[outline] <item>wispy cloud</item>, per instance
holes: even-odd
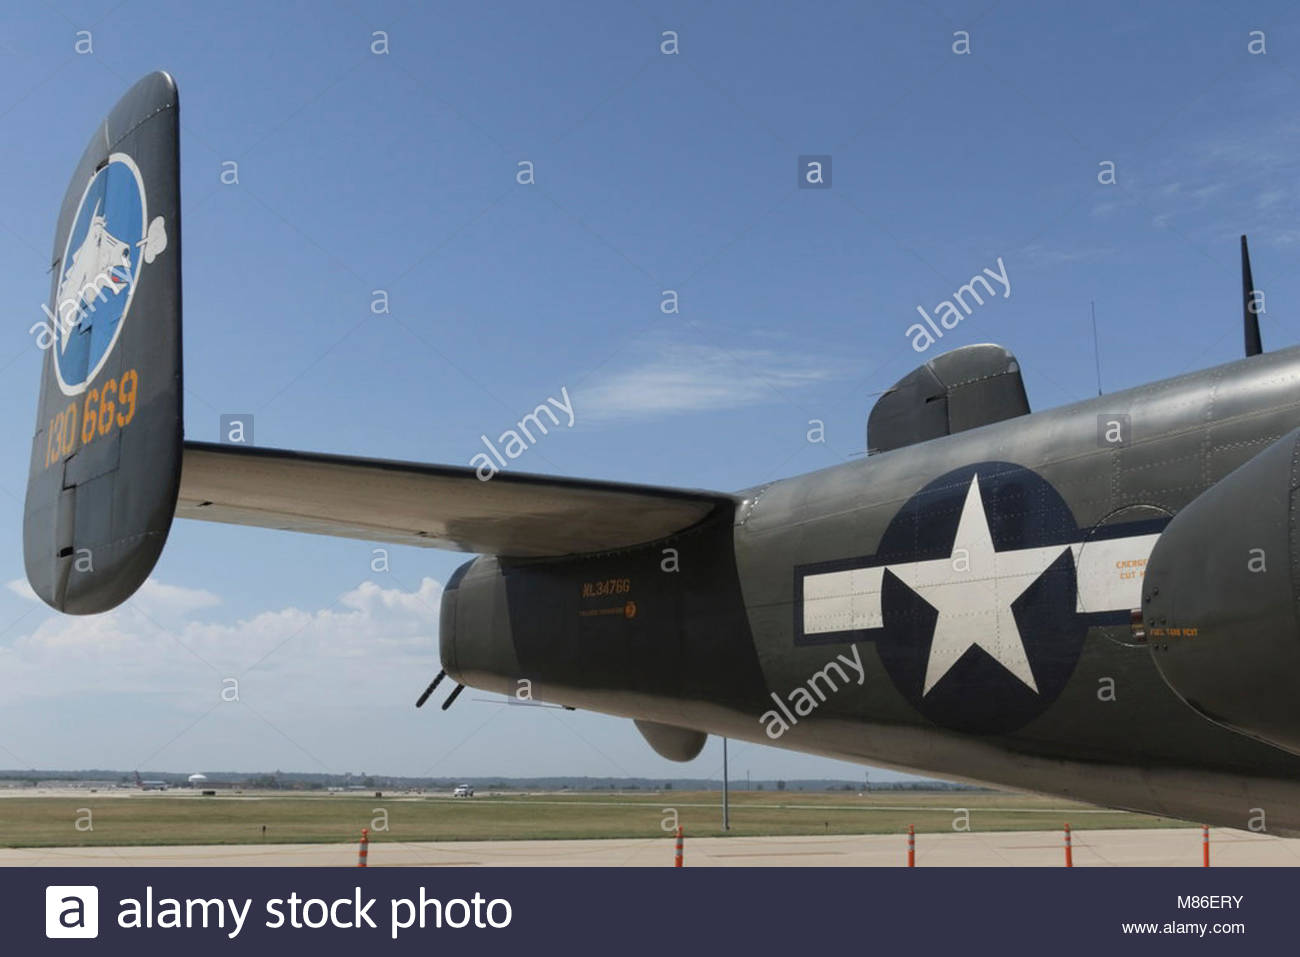
[[[1239,123],[1163,144],[1161,154],[1144,163],[1122,162],[1117,169],[1117,184],[1102,189],[1089,208],[1091,217],[1104,221],[1135,213],[1153,228],[1173,231],[1210,248],[1218,248],[1226,235],[1249,231],[1257,241],[1278,246],[1290,245],[1300,191],[1293,185],[1300,176],[1300,121],[1287,119],[1277,122],[1247,126]]]
[[[1178,229],[1197,240],[1219,242],[1224,232],[1258,231],[1260,240],[1286,246],[1300,193],[1291,185],[1300,173],[1300,122],[1288,120],[1244,129],[1241,125],[1171,150],[1145,181],[1131,177],[1129,195],[1117,198],[1121,204],[1145,206],[1154,227]],[[1170,181],[1160,187],[1153,183],[1166,176]]]
[[[1071,247],[1055,246],[1039,242],[1034,242],[1021,248],[1021,256],[1032,266],[1050,266],[1103,260],[1111,257],[1116,252],[1113,246],[1079,246]]]
[[[726,349],[704,345],[656,344],[650,357],[634,366],[607,374],[575,390],[575,404],[583,421],[605,422],[638,418],[655,418],[691,412],[731,409],[783,400],[786,394],[841,377],[845,373],[837,360],[765,349]]]
[[[1275,189],[1262,192],[1256,198],[1256,208],[1261,211],[1266,211],[1287,199],[1288,193],[1284,190]]]

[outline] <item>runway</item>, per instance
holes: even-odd
[[[370,843],[369,866],[455,867],[502,866],[672,866],[673,838],[667,835],[658,839],[438,842],[405,843],[380,840]],[[342,844],[298,844],[0,849],[0,866],[356,866],[356,844]],[[902,834],[849,836],[686,838],[685,866],[803,866],[880,867],[905,865],[906,837]],[[918,834],[916,866],[1062,866],[1064,859],[1061,831]],[[1074,866],[1201,866],[1201,830],[1197,828],[1153,830],[1128,829],[1076,831],[1073,836]],[[1211,832],[1212,866],[1300,866],[1300,840],[1224,830]]]

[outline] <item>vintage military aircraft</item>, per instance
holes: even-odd
[[[1246,359],[1053,410],[1031,413],[1015,357],[996,345],[967,346],[929,360],[881,396],[867,419],[868,457],[730,494],[503,472],[486,483],[467,468],[184,441],[182,419],[180,203],[177,91],[162,72],[142,79],[96,129],[66,194],[56,231],[49,331],[23,526],[26,570],[34,590],[54,608],[79,615],[106,611],[128,598],[152,571],[174,516],[479,553],[451,576],[442,599],[440,634],[442,677],[513,696],[526,685],[533,699],[633,718],[655,751],[679,761],[695,757],[710,733],[856,761],[1017,788],[1207,823],[1300,835],[1300,522],[1300,349],[1263,354],[1246,266]],[[113,238],[114,275],[67,293],[69,274],[92,260],[94,236]]]

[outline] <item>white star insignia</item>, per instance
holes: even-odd
[[[1035,693],[1039,692],[1011,606],[1070,546],[1058,545],[999,552],[994,548],[977,475],[972,478],[961,514],[950,557],[886,567],[938,612],[922,693],[927,695],[971,647],[979,647]]]

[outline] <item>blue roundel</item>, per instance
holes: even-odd
[[[145,200],[142,182],[134,163],[125,154],[114,154],[109,163],[94,174],[87,186],[71,226],[60,265],[60,274],[55,296],[53,349],[55,370],[62,390],[70,395],[81,391],[94,378],[111,352],[130,307],[142,263],[146,224]]]

